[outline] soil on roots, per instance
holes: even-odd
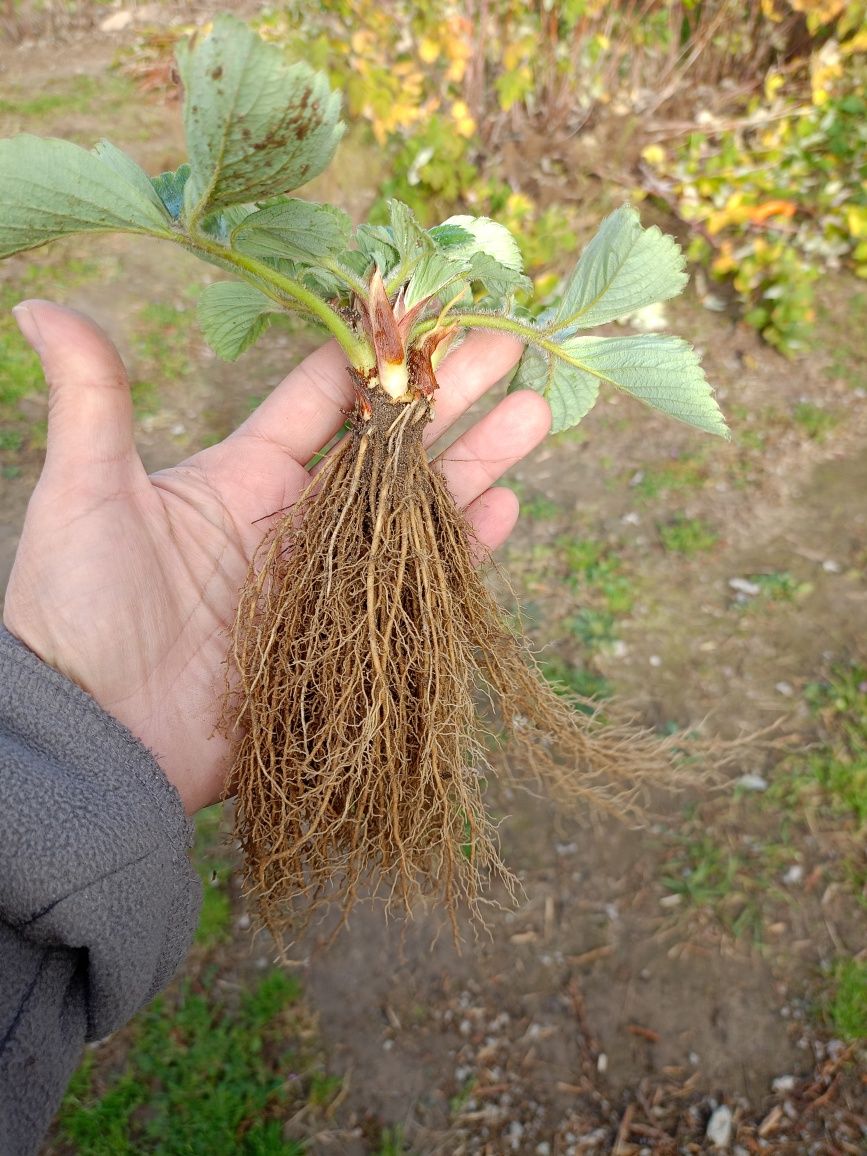
[[[339,902],[348,913],[363,883],[408,909],[421,893],[438,894],[452,919],[464,902],[476,913],[483,888],[498,876],[512,890],[516,883],[499,857],[495,828],[485,810],[483,792],[489,752],[504,731],[512,741],[510,759],[498,761],[498,772],[513,781],[535,781],[571,805],[585,800],[620,813],[632,813],[641,782],[672,777],[665,744],[628,724],[604,721],[581,700],[556,695],[488,590],[474,561],[472,532],[424,450],[423,433],[432,413],[425,398],[396,404],[374,392],[354,416],[352,431],[332,453],[305,494],[266,537],[242,592],[232,637],[233,688],[226,718],[240,737],[230,787],[237,795],[237,833],[245,851],[247,880],[265,922],[278,936],[303,923],[324,902]]]

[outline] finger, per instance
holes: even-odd
[[[95,322],[72,310],[41,300],[22,301],[13,311],[20,330],[40,358],[49,390],[46,472],[64,479],[65,484],[83,477],[99,481],[145,477],[133,440],[132,403],[126,371],[115,347]]]
[[[345,410],[351,407],[354,395],[347,368],[347,358],[337,343],[332,341],[319,348],[301,362],[272,392],[227,440],[231,442],[238,438],[252,437],[280,445],[295,461],[304,464],[339,430],[346,418]]]
[[[551,417],[549,407],[542,397],[531,391],[521,391],[508,396],[449,447],[436,461],[458,506],[466,507],[540,443],[549,432]]]
[[[496,487],[486,491],[471,503],[465,510],[465,514],[474,532],[474,538],[470,545],[471,553],[475,562],[480,565],[485,562],[490,554],[505,542],[515,527],[519,514],[519,503],[515,494],[506,487]]]
[[[426,429],[425,440],[429,446],[462,415],[470,406],[514,368],[521,356],[524,347],[519,341],[505,334],[486,332],[473,332],[455,352],[447,357],[437,371],[439,386],[435,396],[435,417]]]

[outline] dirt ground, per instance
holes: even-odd
[[[732,787],[745,773],[772,779],[782,754],[768,743],[747,744],[720,787],[654,801],[656,819],[643,830],[565,819],[543,801],[490,788],[507,860],[526,890],[516,909],[490,907],[488,934],[467,934],[460,953],[432,913],[387,926],[377,904],[360,908],[332,947],[324,951],[325,928],[293,949],[306,994],[342,1094],[309,1150],[351,1154],[377,1151],[383,1127],[399,1128],[415,1153],[697,1152],[711,1149],[707,1124],[732,1112],[725,1150],[836,1153],[863,1151],[864,1074],[854,1049],[831,1039],[810,1009],[824,964],[865,949],[865,910],[834,872],[846,833],[827,820],[781,834],[779,812],[759,807],[759,794]],[[814,737],[801,691],[839,662],[865,660],[867,631],[867,295],[841,276],[824,285],[818,352],[787,363],[729,315],[703,309],[694,290],[667,310],[670,328],[696,342],[734,431],[732,444],[715,444],[611,394],[574,434],[553,438],[513,474],[527,513],[501,556],[542,656],[605,678],[652,725],[694,728],[726,740],[770,726],[796,750]],[[216,364],[195,332],[187,283],[201,278],[184,257],[124,238],[99,241],[99,275],[58,290],[49,258],[35,291],[90,312],[115,337],[136,379],[150,370],[136,335],[143,301],[170,302],[181,320],[180,343],[189,368],[176,383],[164,382],[139,422],[139,442],[147,467],[158,469],[227,432],[311,345],[310,335],[278,329],[236,366]],[[177,107],[156,94],[113,107],[109,121],[98,93],[123,36],[89,30],[47,65],[42,45],[3,46],[0,56],[0,136],[24,127],[14,107],[35,91],[59,90],[72,75],[97,78],[93,100],[42,114],[38,131],[90,141],[107,132],[154,173],[182,159]],[[666,885],[685,840],[711,830],[729,847],[779,838],[779,864],[765,877],[753,934],[738,934],[718,907],[692,903]],[[616,560],[631,600],[604,644],[590,645],[573,623],[600,596],[592,583],[567,582],[568,543],[589,542]],[[0,581],[5,579],[41,456],[36,437],[5,461],[0,500]],[[361,216],[374,194],[378,164],[352,136],[343,180],[313,189]],[[241,897],[234,895],[236,935],[215,957],[221,973],[240,981],[271,961],[267,942],[251,938]],[[798,596],[747,608],[730,581],[757,575],[789,575]],[[666,547],[661,528],[685,521],[708,528],[708,544],[692,551]],[[834,416],[822,437],[792,416],[805,404]],[[21,402],[26,420],[38,428],[44,402],[38,395]],[[0,266],[0,284],[15,284],[27,261]],[[86,252],[80,242],[68,242],[68,256]],[[736,890],[722,904],[747,900]]]

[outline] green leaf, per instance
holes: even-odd
[[[552,414],[551,434],[576,426],[590,410],[598,399],[599,381],[591,375],[577,373],[568,362],[548,354],[537,346],[528,346],[509,385],[509,393],[522,389],[531,389],[540,394],[548,401]]]
[[[391,235],[401,261],[413,260],[424,248],[433,248],[431,240],[424,229],[418,223],[411,209],[405,204],[397,200],[389,200],[388,204],[390,221]]]
[[[166,207],[151,179],[143,169],[130,157],[107,140],[103,139],[94,146],[93,153],[105,164],[111,168],[128,183],[136,188],[164,214]]]
[[[233,246],[250,255],[285,257],[307,263],[312,263],[326,256],[342,253],[348,246],[351,230],[351,221],[346,213],[334,206],[314,204],[300,199],[291,198],[265,207],[247,216],[231,235]]]
[[[447,258],[444,254],[433,252],[421,258],[407,287],[404,304],[409,308],[426,298],[434,296],[466,274],[470,268],[467,263]]]
[[[269,315],[280,311],[277,305],[253,286],[243,283],[227,281],[214,283],[206,287],[199,300],[197,312],[198,319],[207,341],[218,355],[225,360],[232,361],[254,343],[269,324]]]
[[[65,140],[38,138],[27,133],[0,142],[0,257],[40,246],[57,238],[84,231],[119,231],[155,234],[163,237],[171,235],[166,215],[137,184],[130,183],[111,162],[107,163],[97,155]]]
[[[675,239],[664,234],[655,226],[645,229],[641,226],[638,214],[631,206],[623,206],[607,217],[584,250],[566,286],[550,332],[592,327],[608,322],[651,304],[676,296],[686,286],[685,258]]]
[[[515,239],[506,227],[486,217],[474,217],[467,215],[456,215],[443,222],[443,226],[457,226],[470,234],[471,241],[454,244],[450,247],[453,255],[469,258],[476,253],[485,254],[510,269],[520,273],[523,269],[523,262],[519,248]]]
[[[568,378],[573,387],[582,391],[592,382],[606,382],[626,392],[655,409],[703,431],[727,438],[729,431],[701,367],[698,355],[686,341],[670,336],[649,334],[623,337],[572,337],[558,343],[552,358],[568,366]],[[556,368],[548,371],[556,376]]]
[[[448,249],[453,246],[472,243],[472,235],[465,229],[457,225],[449,224],[442,224],[428,229],[428,234],[434,241],[439,249]]]
[[[532,289],[532,282],[518,270],[508,267],[486,253],[477,252],[472,255],[470,263],[471,280],[483,284],[490,294],[496,297],[504,297],[512,294],[519,289]]]
[[[383,275],[390,271],[399,262],[399,255],[392,238],[390,230],[383,226],[367,225],[361,225],[356,228],[355,237],[357,245],[367,260],[367,264],[375,262]]]
[[[175,171],[167,171],[151,179],[152,186],[160,201],[173,219],[178,220],[182,211],[184,202],[184,190],[191,171],[189,164],[184,163]]]
[[[245,23],[226,14],[216,17],[210,35],[178,47],[177,58],[185,90],[184,121],[191,173],[186,192],[186,204],[192,220],[222,206],[262,200],[290,192],[314,178],[328,165],[344,130],[338,119],[340,98],[330,90],[324,75],[313,72],[305,63],[287,64],[279,47],[263,42]]]

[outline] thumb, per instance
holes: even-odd
[[[126,372],[119,354],[104,332],[91,320],[78,312],[41,300],[27,300],[12,309],[19,328],[40,359],[49,389],[49,399],[46,468],[50,475],[60,474],[66,484],[86,473],[97,482],[128,482],[138,474],[145,475],[133,441],[132,402]]]

